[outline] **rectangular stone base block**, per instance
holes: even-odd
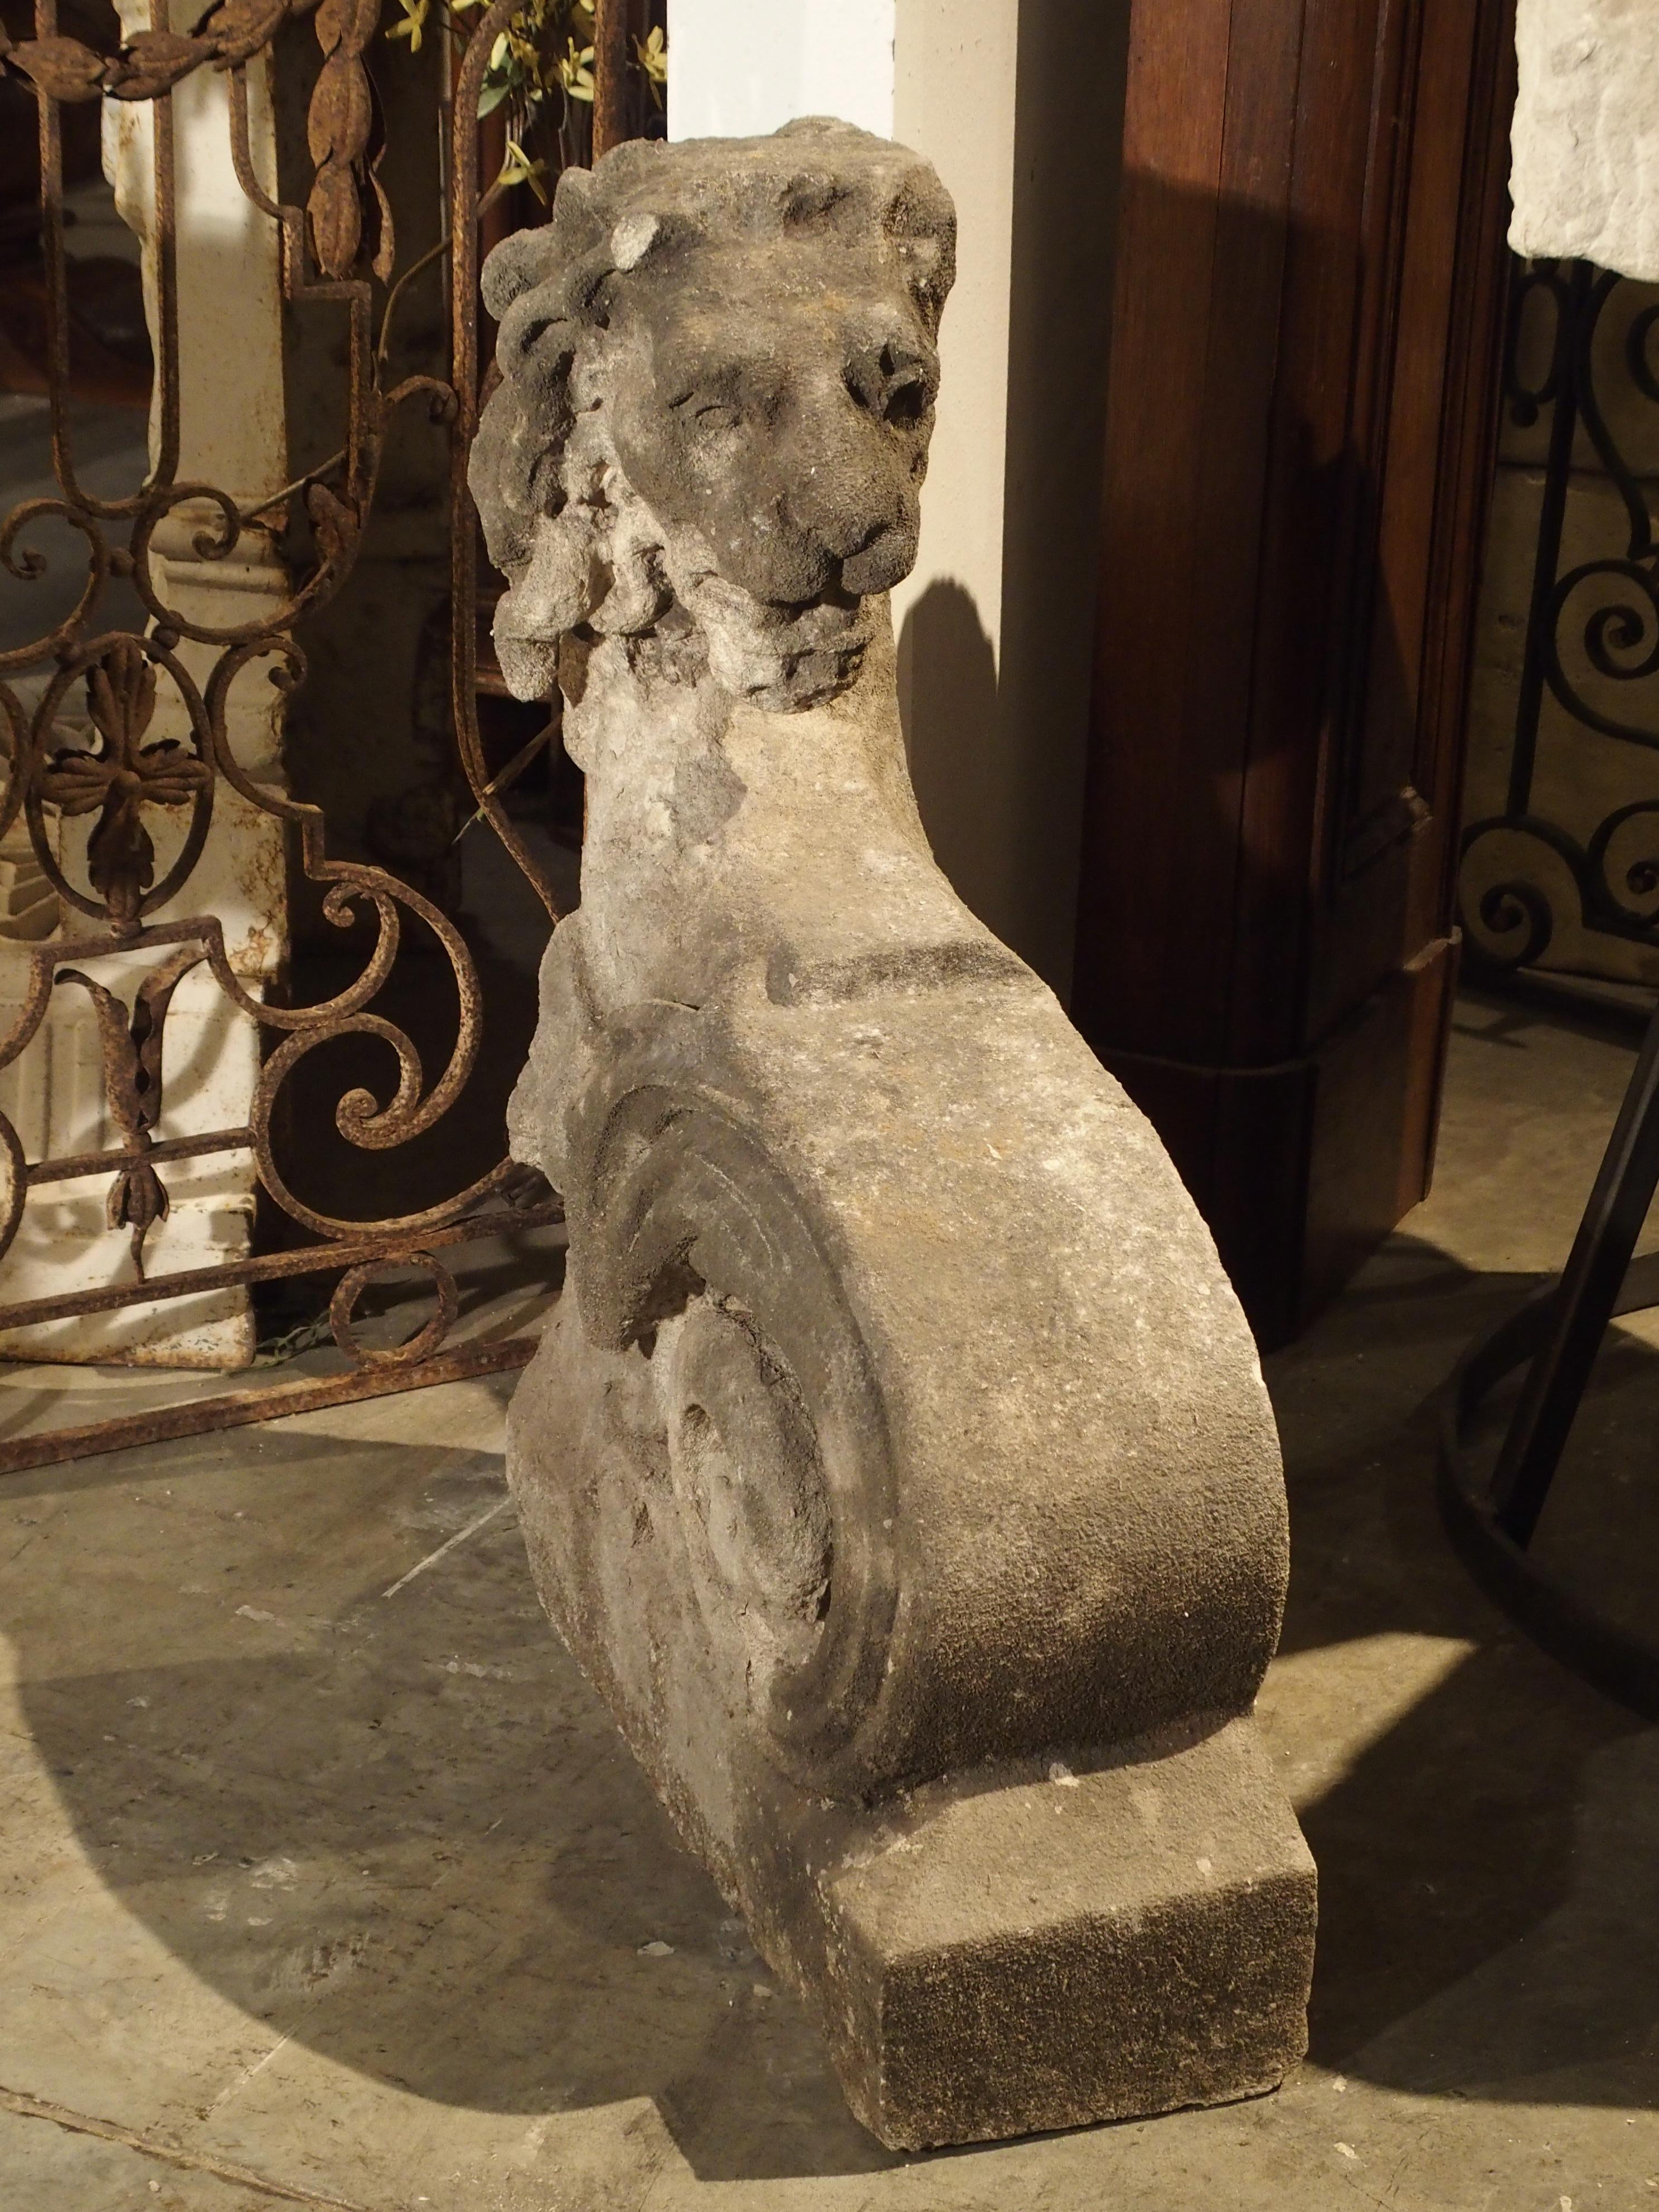
[[[1316,1869],[1247,1717],[1201,1738],[1088,1771],[977,1786],[967,1777],[865,1816],[847,1813],[841,1850],[818,1830],[817,1888],[828,1938],[819,1972],[801,1977],[821,2007],[842,2083],[855,2113],[888,2146],[905,2149],[1006,2136],[1239,2099],[1273,2088],[1304,2053],[1316,1923]],[[800,1922],[775,1884],[790,1887],[787,1852],[767,1869],[750,1904],[763,1949],[765,1922]]]

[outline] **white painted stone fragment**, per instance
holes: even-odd
[[[1519,0],[1516,29],[1519,94],[1513,130],[1511,247],[1526,258],[1582,258],[1644,281],[1659,280],[1659,0]]]

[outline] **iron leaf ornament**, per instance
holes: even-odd
[[[106,1196],[106,1214],[109,1227],[131,1230],[133,1261],[140,1280],[144,1279],[143,1246],[150,1229],[169,1213],[169,1195],[148,1157],[162,1108],[162,1061],[165,1021],[178,982],[205,957],[202,949],[185,945],[155,969],[139,987],[131,1014],[121,998],[79,969],[59,969],[57,980],[82,985],[91,997],[98,1021],[106,1102],[130,1158],[117,1173]]]

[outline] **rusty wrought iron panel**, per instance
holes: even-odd
[[[0,71],[25,79],[39,100],[48,386],[58,489],[0,517],[0,570],[25,583],[42,572],[29,532],[48,518],[77,533],[86,572],[76,605],[56,626],[0,655],[0,735],[9,756],[0,838],[23,822],[36,864],[80,928],[33,945],[19,1014],[0,1041],[0,1071],[18,1060],[60,993],[83,993],[95,1010],[108,1120],[119,1141],[105,1152],[29,1159],[13,1122],[0,1114],[8,1188],[0,1209],[0,1331],[306,1273],[337,1276],[329,1313],[345,1374],[222,1395],[158,1413],[0,1443],[0,1470],[510,1365],[529,1355],[527,1337],[445,1344],[458,1310],[455,1281],[440,1254],[471,1241],[561,1218],[556,1196],[507,1158],[441,1200],[368,1222],[319,1211],[291,1189],[273,1152],[272,1122],[285,1083],[316,1048],[349,1035],[376,1037],[396,1055],[397,1085],[389,1101],[351,1089],[333,1112],[341,1135],[367,1151],[396,1149],[464,1108],[487,1010],[469,946],[441,906],[382,866],[331,858],[322,810],[249,775],[227,740],[226,702],[234,681],[256,662],[286,692],[306,677],[295,624],[341,591],[363,544],[388,428],[403,409],[424,408],[450,438],[451,680],[455,741],[474,802],[556,921],[554,896],[504,805],[501,788],[536,744],[491,783],[477,719],[477,551],[465,462],[478,412],[479,89],[491,52],[522,0],[500,0],[482,13],[453,75],[446,239],[397,278],[394,213],[380,177],[378,111],[362,58],[380,22],[377,0],[220,0],[190,35],[151,28],[107,53],[57,30],[54,0],[37,0],[35,38],[0,45]],[[278,233],[283,302],[328,301],[344,312],[347,374],[338,452],[252,510],[220,486],[181,477],[174,88],[201,70],[228,79],[230,147],[242,192]],[[79,479],[72,448],[61,108],[105,99],[149,103],[154,114],[155,386],[152,468],[137,491],[105,499]],[[210,910],[178,916],[225,786],[258,814],[288,825],[303,874],[324,890],[328,920],[373,914],[376,939],[356,979],[319,1004],[288,1006],[247,988],[228,957],[223,918]],[[172,995],[185,976],[205,966],[230,1004],[270,1036],[245,1124],[169,1136],[161,1052]],[[313,1242],[202,1269],[147,1271],[145,1242],[167,1212],[170,1164],[236,1151],[251,1153],[262,1190]],[[303,505],[317,558],[264,621],[212,628],[173,605],[153,545],[159,526],[188,503],[198,560],[221,561],[289,501]],[[44,1185],[106,1174],[106,1225],[128,1248],[121,1281],[42,1297],[6,1297],[5,1267],[31,1194]],[[260,182],[251,143],[248,65],[307,15],[322,56],[306,122],[313,181],[303,207],[272,197]],[[429,1073],[406,1032],[375,1007],[414,917],[442,950],[458,1008],[455,1042],[442,1069]],[[447,253],[450,276],[450,373],[388,380],[390,323],[409,276]],[[353,1319],[364,1287],[388,1265],[417,1269],[437,1293],[433,1319],[401,1346],[366,1346]],[[100,628],[100,604],[112,581],[131,585],[143,609],[143,631]],[[129,1000],[88,969],[113,952],[148,957]],[[188,738],[153,734],[158,681],[166,680],[187,710]],[[60,851],[52,824],[91,817],[82,866]],[[92,742],[75,742],[60,723],[70,696],[83,708]],[[188,639],[211,655],[205,682],[194,678],[177,650]],[[183,828],[163,866],[151,830],[166,815]],[[12,679],[44,671],[47,680],[32,704]]]

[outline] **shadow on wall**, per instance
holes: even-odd
[[[909,763],[924,823],[939,862],[963,901],[1066,999],[1073,957],[1097,572],[1108,356],[1118,208],[1128,17],[1127,0],[1051,0],[1018,11],[1006,276],[993,276],[994,220],[981,185],[951,165],[951,128],[942,129],[941,168],[961,200],[962,276],[941,332],[945,398],[924,509],[920,586],[899,627],[899,689]],[[1001,284],[1006,283],[1006,354],[995,358]]]
[[[985,909],[994,876],[987,866],[988,825],[982,804],[989,757],[998,731],[998,676],[994,650],[969,590],[952,578],[933,582],[905,616],[897,643],[898,684],[907,757],[919,807],[936,858],[960,896],[994,928],[998,922]]]

